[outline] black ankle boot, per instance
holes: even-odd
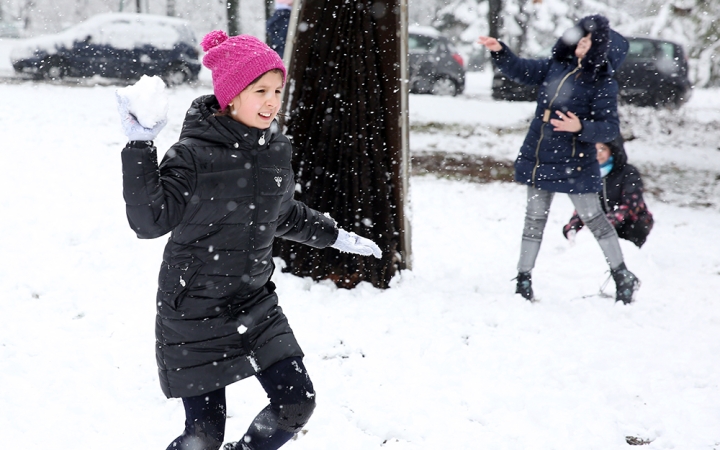
[[[634,293],[640,288],[640,280],[631,272],[627,269],[624,263],[623,263],[615,269],[610,270],[616,285],[616,302],[621,300],[624,304],[628,304],[632,302]]]
[[[516,278],[517,282],[516,287],[516,293],[521,294],[525,299],[530,301],[534,301],[534,297],[532,287],[532,281],[530,272],[519,272]]]

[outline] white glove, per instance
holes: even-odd
[[[143,76],[138,82],[131,86],[116,90],[116,97],[118,109],[124,134],[132,141],[153,141],[167,123],[167,107],[168,101],[164,82],[158,77],[151,77]]]
[[[567,232],[567,236],[566,236],[570,246],[574,246],[576,242],[575,239],[577,234],[577,230],[573,229],[571,229],[571,230]]]
[[[337,240],[332,246],[332,247],[345,252],[363,255],[366,256],[373,255],[379,259],[382,255],[380,248],[371,240],[359,236],[354,233],[349,233],[343,229],[339,229]]]

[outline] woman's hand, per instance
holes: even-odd
[[[477,43],[485,46],[488,50],[492,51],[497,52],[502,50],[502,46],[497,39],[490,37],[484,36],[480,36],[477,41]]]
[[[553,131],[562,131],[567,132],[576,133],[582,130],[582,125],[580,120],[575,114],[570,111],[566,114],[561,111],[556,111],[556,113],[561,119],[551,119],[550,122],[554,127]]]

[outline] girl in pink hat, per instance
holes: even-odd
[[[269,450],[279,448],[307,423],[315,407],[315,392],[302,360],[302,351],[279,304],[271,276],[274,270],[272,253],[275,236],[320,248],[331,246],[339,250],[379,258],[382,253],[374,242],[338,228],[331,218],[293,199],[295,185],[291,162],[291,144],[275,122],[287,73],[278,54],[258,39],[247,35],[228,37],[223,31],[213,31],[203,38],[204,65],[212,71],[214,94],[198,97],[187,111],[180,138],[167,152],[158,166],[156,149],[152,142],[166,122],[160,119],[152,128],[144,127],[135,119],[142,116],[123,93],[118,96],[123,128],[129,141],[122,152],[124,197],[129,224],[142,240],[170,234],[163,256],[157,293],[156,354],[161,388],[168,398],[182,398],[186,415],[184,432],[169,445],[168,449],[218,450],[224,441],[226,413],[225,386],[254,375],[268,394],[269,403],[257,416],[239,442],[225,445],[228,450]]]

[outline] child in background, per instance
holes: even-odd
[[[276,0],[273,15],[267,20],[266,27],[266,33],[268,37],[268,41],[271,48],[279,54],[280,58],[284,58],[284,52],[287,36],[292,8],[293,0]]]
[[[253,36],[230,36],[215,30],[203,38],[204,65],[212,71],[214,94],[197,97],[187,111],[180,138],[166,153],[159,167],[153,141],[167,120],[160,120],[151,128],[144,127],[135,119],[142,116],[119,90],[117,102],[128,143],[122,151],[124,197],[129,224],[140,239],[155,238],[171,232],[163,256],[157,293],[156,352],[161,387],[167,398],[182,398],[186,414],[184,431],[167,449],[218,450],[224,441],[226,415],[225,386],[254,375],[268,394],[269,405],[258,414],[241,440],[224,447],[231,450],[273,450],[279,448],[306,424],[315,407],[315,392],[302,360],[303,354],[280,306],[271,277],[274,267],[271,253],[275,236],[321,248],[331,246],[343,251],[380,258],[381,252],[374,242],[338,228],[332,219],[293,199],[295,185],[291,162],[291,143],[278,129],[276,118],[287,71],[277,53]]]
[[[654,224],[654,220],[643,199],[643,184],[639,171],[633,166],[627,163],[627,155],[624,149],[622,139],[618,138],[612,142],[596,144],[598,161],[600,165],[603,181],[602,190],[599,195],[602,208],[611,224],[615,227],[619,237],[628,240],[637,246],[642,247]],[[572,242],[576,233],[583,228],[584,224],[576,210],[569,221],[563,228],[563,235]]]

